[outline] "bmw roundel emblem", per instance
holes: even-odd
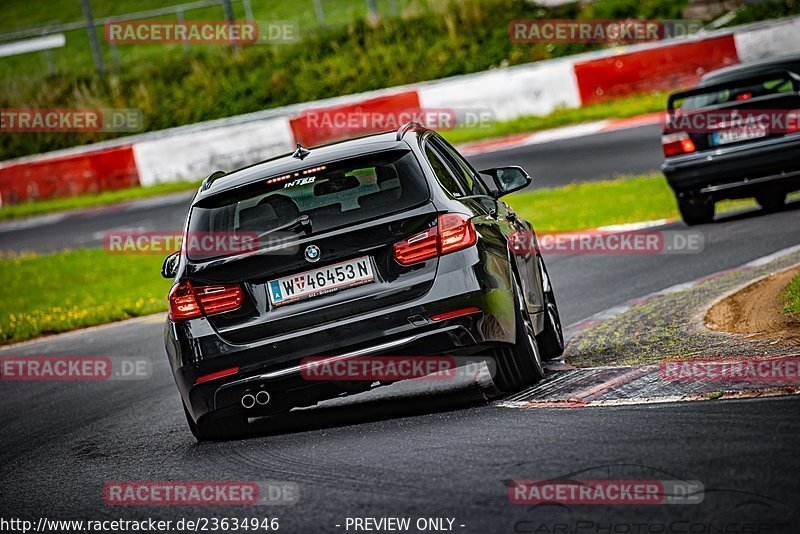
[[[305,250],[305,256],[306,260],[313,263],[319,261],[321,254],[319,247],[315,245],[308,245]]]

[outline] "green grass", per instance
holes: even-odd
[[[474,141],[487,138],[500,137],[592,121],[613,118],[626,118],[648,113],[664,111],[669,93],[654,92],[586,106],[579,108],[562,108],[542,116],[523,116],[513,120],[496,122],[488,126],[464,128],[460,128],[441,133],[449,142],[454,144]]]
[[[151,255],[111,255],[102,249],[71,251],[44,256],[28,255],[0,258],[0,344],[22,341],[42,335],[68,331],[166,310],[166,295],[171,282],[160,277],[162,257]]]
[[[655,173],[647,176],[624,177],[603,181],[577,183],[562,187],[543,189],[510,195],[506,200],[520,216],[532,222],[537,232],[559,232],[589,229],[605,226],[651,220],[677,218],[679,214],[674,196],[662,175]],[[755,207],[755,201],[746,200],[724,201],[717,204],[717,213]]]
[[[800,274],[794,278],[787,288],[784,294],[784,300],[785,304],[784,309],[784,313],[800,316]]]
[[[174,182],[154,185],[149,187],[136,187],[94,194],[27,202],[15,205],[6,206],[0,209],[0,220],[13,219],[83,208],[107,205],[125,201],[153,197],[183,191],[197,189],[199,182]]]

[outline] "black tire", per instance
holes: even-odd
[[[247,428],[247,420],[242,416],[229,417],[222,419],[212,419],[196,423],[184,405],[184,410],[188,425],[193,435],[198,442],[209,441],[223,440],[241,437],[246,434]]]
[[[540,256],[539,260],[541,268],[545,309],[544,328],[536,338],[542,360],[552,360],[558,358],[563,355],[565,347],[564,344],[563,331],[557,304],[552,286],[543,260]]]
[[[786,193],[763,193],[755,196],[756,201],[763,210],[767,212],[772,212],[780,210],[784,207],[786,199]]]
[[[506,393],[513,393],[528,385],[538,382],[544,376],[544,372],[531,318],[525,306],[519,285],[514,283],[514,291],[516,332],[515,343],[513,347],[504,347],[495,351],[496,371],[494,382],[499,389]]]
[[[700,224],[704,224],[712,222],[715,214],[715,204],[710,198],[697,196],[678,198],[678,207],[683,220],[689,226]]]

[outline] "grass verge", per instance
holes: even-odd
[[[148,187],[138,187],[104,192],[97,194],[85,195],[28,202],[3,207],[0,211],[0,220],[6,220],[46,214],[82,208],[108,205],[124,201],[154,197],[182,191],[198,189],[200,182],[178,182],[158,184]]]
[[[0,300],[2,307],[0,314],[0,344],[7,344],[45,335],[101,324],[166,310],[166,295],[171,282],[160,277],[159,272],[163,258],[159,256],[110,255],[103,249],[71,251],[44,256],[28,255],[0,258]]]
[[[794,278],[787,288],[784,294],[784,300],[785,304],[784,309],[784,313],[800,316],[800,274]]]
[[[597,228],[603,226],[679,217],[676,201],[664,177],[657,172],[650,175],[630,177],[621,177],[612,180],[577,183],[562,187],[538,190],[510,195],[506,200],[520,216],[532,222],[538,232],[559,232]],[[753,200],[722,201],[717,204],[717,214],[757,206]]]
[[[578,108],[561,108],[542,116],[524,116],[508,121],[498,121],[488,126],[459,128],[441,133],[452,144],[465,143],[490,138],[501,137],[593,121],[616,118],[627,118],[649,113],[664,111],[669,93],[653,92],[630,97],[622,98]]]

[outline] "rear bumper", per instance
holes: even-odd
[[[766,190],[771,190],[787,192],[800,189],[800,134],[778,139],[772,139],[760,142],[668,158],[661,167],[670,186],[679,198],[689,195],[705,194],[716,200],[731,198],[744,198]]]
[[[178,323],[166,322],[165,340],[173,374],[185,404],[196,421],[210,414],[221,416],[243,413],[259,415],[252,410],[245,410],[240,402],[243,395],[265,389],[276,402],[267,407],[311,405],[323,399],[335,397],[344,391],[337,383],[304,380],[299,367],[304,358],[350,355],[372,355],[421,356],[486,354],[486,350],[498,345],[513,342],[515,333],[510,265],[504,259],[490,263],[499,267],[494,273],[478,272],[478,250],[472,249],[440,258],[437,276],[429,292],[419,299],[381,310],[343,319],[335,323],[323,325],[245,345],[229,343],[219,336],[204,318]],[[431,320],[431,315],[476,306],[481,312],[441,321]],[[196,377],[235,366],[240,367],[236,374],[195,385]]]

